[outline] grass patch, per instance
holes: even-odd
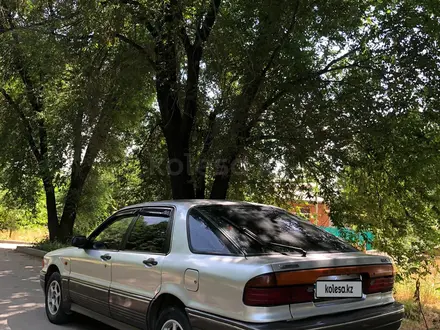
[[[44,239],[36,243],[34,243],[33,247],[37,249],[49,252],[62,248],[69,247],[70,245],[71,244],[56,242],[52,242],[47,238]]]
[[[437,269],[433,268],[431,274],[421,280],[420,293],[421,297],[421,301],[423,305],[429,306],[440,309],[440,274]],[[412,278],[395,284],[395,298],[399,301],[404,302],[413,300],[416,284],[416,280]]]
[[[431,274],[422,279],[420,283],[420,295],[423,312],[427,321],[429,329],[440,329],[440,274],[437,268],[433,268]],[[419,304],[414,301],[414,294],[416,286],[416,281],[413,277],[406,280],[395,284],[395,299],[405,306],[405,319],[400,330],[417,330],[422,329],[427,330],[421,313]],[[436,262],[440,267],[440,259]]]
[[[405,318],[402,324],[401,330],[426,330],[426,327],[418,305],[413,301],[405,301],[407,302],[402,302],[405,306]],[[426,306],[423,306],[423,310],[428,326],[428,330],[440,329],[440,309],[435,308]]]
[[[32,228],[21,228],[11,232],[9,231],[0,231],[0,240],[11,240],[28,242],[30,243],[42,240],[48,236],[48,231],[46,227],[34,227]]]

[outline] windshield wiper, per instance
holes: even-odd
[[[302,258],[307,256],[307,251],[299,247],[269,242],[267,243],[262,241],[256,234],[247,228],[236,224],[228,219],[224,217],[222,217],[223,220],[235,228],[240,232],[244,234],[255,241],[263,247],[272,246],[280,247],[288,249],[293,250],[302,254]],[[285,254],[279,251],[275,251],[283,254]]]
[[[302,254],[303,257],[306,257],[307,255],[307,251],[299,247],[286,245],[277,243],[273,243],[269,242],[270,243],[266,243],[266,245],[273,246],[281,247],[284,248],[293,250],[298,252]]]

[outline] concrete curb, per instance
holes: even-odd
[[[30,242],[20,241],[12,240],[0,240],[0,243],[5,244],[33,244]]]
[[[29,247],[18,246],[15,251],[26,254],[33,256],[42,258],[47,252],[45,251]]]

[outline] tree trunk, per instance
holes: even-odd
[[[93,130],[93,133],[88,143],[84,158],[80,165],[82,145],[81,140],[82,111],[78,113],[75,126],[74,146],[75,146],[73,162],[71,172],[71,179],[69,189],[67,193],[61,218],[58,240],[65,242],[72,237],[74,224],[78,207],[86,180],[95,162],[96,158],[106,141],[111,124],[112,113],[117,111],[117,97],[111,96],[104,105],[97,123]]]
[[[233,153],[228,159],[219,163],[216,168],[216,173],[213,185],[211,190],[210,199],[226,199],[230,181],[234,167],[236,159],[237,159],[238,153]]]
[[[156,55],[158,59],[156,66],[156,90],[162,121],[162,130],[166,139],[168,154],[168,167],[173,199],[189,199],[194,198],[194,189],[190,172],[189,151],[190,136],[192,128],[192,122],[191,118],[182,119],[182,112],[179,106],[178,96],[176,92],[177,79],[176,44],[172,31],[165,31],[163,39],[156,44]],[[185,107],[190,106],[185,103]]]
[[[149,29],[156,41],[155,49],[156,59],[156,90],[162,121],[162,128],[167,142],[168,154],[169,173],[173,197],[175,199],[190,199],[195,197],[194,184],[190,169],[190,162],[189,155],[192,130],[199,106],[197,101],[199,87],[200,65],[205,43],[208,39],[218,14],[221,0],[213,0],[203,20],[197,28],[193,44],[184,26],[185,22],[181,7],[178,1],[173,0],[169,2],[169,6],[165,6],[164,19],[165,23],[159,33],[150,27]],[[182,111],[179,100],[179,83],[178,74],[181,70],[178,65],[180,61],[177,46],[179,42],[178,37],[185,48],[187,69],[186,76],[185,97]]]
[[[206,172],[208,161],[208,155],[210,151],[213,142],[214,136],[215,123],[218,110],[218,108],[209,115],[209,119],[207,133],[204,142],[203,148],[200,157],[196,173],[196,198],[201,199],[205,199],[206,189]]]
[[[205,158],[201,158],[203,159],[200,159],[196,174],[196,196],[194,196],[198,199],[203,199],[205,198],[206,188],[206,175],[207,161]]]
[[[85,181],[85,179],[78,176],[71,181],[69,189],[66,198],[64,206],[63,212],[60,223],[59,235],[58,240],[62,242],[65,242],[71,238],[73,234],[73,228],[77,213],[77,209],[80,201],[81,196]]]
[[[48,222],[49,237],[50,241],[54,241],[58,239],[59,231],[58,218],[56,204],[55,190],[51,179],[44,179],[43,182],[45,192],[46,200],[46,206],[47,210]]]
[[[194,190],[194,186],[192,182],[192,178],[190,173],[189,150],[186,141],[175,141],[179,139],[178,135],[168,132],[167,142],[168,150],[168,168],[172,191],[173,199],[191,199],[195,197]]]

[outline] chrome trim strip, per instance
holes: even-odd
[[[73,292],[73,296],[77,298],[79,298],[79,300],[82,300],[99,305],[106,306],[107,304],[107,302],[101,300],[91,296],[83,294],[84,293]]]
[[[99,285],[85,281],[76,279],[77,278],[70,278],[70,284],[79,285],[94,289],[101,291],[109,291],[109,287]]]
[[[143,296],[136,294],[120,290],[112,288],[110,288],[110,294],[114,294],[125,298],[133,299],[144,302],[151,302],[152,299],[145,296]]]

